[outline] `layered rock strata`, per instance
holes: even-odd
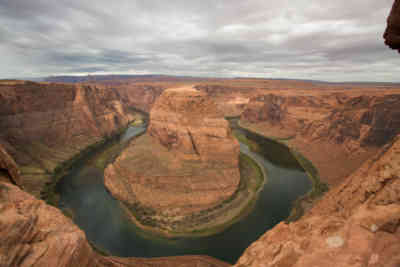
[[[89,244],[84,233],[58,210],[21,189],[23,188],[34,194],[38,193],[43,187],[45,177],[50,178],[51,172],[57,164],[79,152],[83,148],[116,131],[127,123],[134,115],[128,113],[119,95],[113,90],[105,88],[89,86],[37,83],[17,81],[1,81],[0,86],[0,99],[3,104],[0,108],[0,123],[2,128],[0,142],[0,266],[139,266],[194,266],[217,267],[230,265],[206,256],[191,256],[149,259],[104,257],[96,253]]]
[[[400,206],[400,135],[394,141],[388,144],[375,156],[366,162],[340,185],[328,192],[320,202],[306,215],[297,222],[289,224],[281,223],[266,233],[246,250],[235,266],[240,267],[270,266],[279,267],[304,267],[330,266],[351,267],[359,266],[378,267],[394,267],[400,265]]]
[[[376,152],[378,148],[391,141],[400,131],[400,94],[394,91],[390,94],[376,91],[365,95],[341,92],[313,93],[307,92],[277,93],[267,94],[252,98],[241,119],[242,125],[270,137],[287,139],[290,146],[298,150],[313,162],[319,171],[322,180],[332,185],[338,184],[348,175],[359,167],[367,159]]]
[[[1,130],[0,141],[5,149],[13,156],[20,167],[21,173],[21,185],[29,192],[38,197],[46,182],[50,182],[50,175],[59,164],[71,158],[85,148],[115,133],[133,119],[133,115],[127,111],[118,93],[113,89],[94,86],[90,86],[14,81],[1,81],[0,86],[0,126]]]
[[[400,53],[400,2],[399,0],[395,0],[390,14],[387,20],[387,26],[386,30],[384,34],[385,44],[389,46],[390,48],[398,50]]]
[[[201,266],[208,267],[228,267],[228,264],[206,256],[191,256],[145,259],[135,258],[104,257],[96,253],[89,244],[84,233],[57,209],[44,203],[44,202],[21,190],[16,186],[2,180],[2,173],[0,173],[0,266],[14,267],[25,266],[39,267],[46,266],[75,266],[90,267],[95,266],[120,267],[124,266],[141,267],[148,267],[152,266],[167,267]]]
[[[165,90],[165,86],[160,85],[142,84],[137,85],[127,83],[129,84],[122,84],[112,85],[111,88],[115,88],[119,94],[123,103],[128,107],[134,108],[145,112],[149,112],[152,106],[160,95]]]
[[[22,187],[22,184],[20,176],[20,172],[17,165],[14,160],[0,143],[0,173],[2,174],[3,180],[19,186]]]
[[[240,116],[245,109],[250,99],[256,91],[254,88],[251,88],[240,86],[235,87],[227,85],[211,84],[202,84],[196,86],[196,89],[207,93],[209,97],[211,97],[218,107],[223,113],[225,117],[229,117]]]
[[[153,106],[150,115],[150,122],[147,133],[134,141],[129,146],[115,162],[105,170],[105,184],[112,194],[130,207],[141,207],[147,211],[151,211],[167,220],[178,221],[186,215],[213,207],[230,197],[237,189],[240,178],[238,166],[239,152],[239,145],[237,141],[232,135],[228,123],[216,106],[204,93],[191,88],[180,88],[165,90]]]

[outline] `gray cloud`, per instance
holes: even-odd
[[[160,73],[178,75],[219,76],[223,77],[246,76],[318,79],[333,81],[346,80],[399,81],[400,56],[383,45],[382,37],[387,19],[393,0],[344,0],[328,1],[318,0],[276,1],[254,0],[208,0],[198,1],[176,0],[151,0],[145,1],[121,0],[117,2],[102,0],[37,0],[33,1],[19,0],[0,0],[0,78],[41,76],[62,74],[113,73]]]

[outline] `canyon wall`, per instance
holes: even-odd
[[[191,256],[148,259],[132,258],[104,257],[93,250],[84,233],[69,218],[65,217],[59,209],[48,205],[37,198],[45,183],[50,181],[52,172],[57,164],[72,157],[83,149],[107,136],[111,135],[127,124],[135,116],[125,104],[116,90],[96,85],[72,85],[15,81],[0,81],[0,98],[2,105],[0,109],[0,123],[1,127],[0,140],[0,266],[111,266],[167,266],[196,266],[215,267],[230,266],[225,263],[206,256]]]
[[[249,247],[241,257],[235,266],[240,267],[254,267],[259,266],[270,267],[315,267],[319,266],[334,267],[395,267],[400,265],[400,202],[400,135],[383,148],[373,157],[366,162],[340,185],[332,189],[304,216],[298,222],[287,224],[281,223],[266,233]]]
[[[107,86],[110,88],[114,88],[119,93],[122,102],[125,106],[140,110],[148,113],[156,100],[166,88],[162,85],[140,84],[139,85],[131,84],[117,84],[119,85]]]
[[[238,166],[239,154],[239,143],[233,136],[228,124],[214,102],[204,93],[191,88],[166,89],[155,103],[150,114],[150,121],[147,133],[133,141],[129,146],[113,164],[108,166],[105,172],[105,184],[113,195],[131,207],[154,211],[156,215],[151,218],[162,216],[165,221],[172,220],[167,224],[163,224],[167,229],[177,224],[183,215],[188,216],[192,213],[214,207],[231,196],[237,189],[240,178]]]
[[[242,115],[241,122],[242,126],[252,129],[270,137],[281,139],[288,139],[288,145],[301,152],[314,163],[319,171],[322,180],[332,185],[340,183],[343,179],[356,169],[379,148],[392,140],[400,131],[400,90],[377,90],[367,92],[365,95],[358,91],[350,92],[312,92],[308,91],[276,92],[259,96],[252,98],[247,108]]]
[[[0,85],[0,126],[2,130],[0,134],[0,142],[15,160],[21,169],[21,184],[25,190],[38,197],[45,184],[50,181],[50,175],[59,164],[77,154],[83,149],[101,140],[105,137],[110,136],[126,125],[134,116],[122,102],[118,92],[112,89],[96,86],[92,86],[14,81],[2,81]]]
[[[386,30],[384,34],[385,44],[389,46],[390,48],[398,50],[400,53],[400,2],[399,0],[395,0],[390,14],[387,20],[387,25],[388,23]]]
[[[298,222],[287,224],[281,223],[266,233],[246,250],[235,266],[240,267],[304,267],[330,266],[353,267],[395,267],[400,266],[400,174],[400,134],[399,93],[382,96],[370,95],[368,91],[354,98],[348,99],[339,94],[323,105],[326,109],[316,108],[316,101],[309,99],[310,110],[303,108],[304,114],[293,112],[293,108],[283,104],[287,101],[272,95],[254,101],[258,104],[244,113],[243,118],[248,126],[263,133],[280,137],[287,137],[303,133],[303,139],[309,139],[309,145],[316,145],[312,140],[325,139],[333,141],[333,145],[347,147],[346,143],[354,143],[349,147],[358,150],[364,147],[385,145],[362,163],[360,168],[353,172],[340,183],[334,187],[309,211]],[[385,43],[395,50],[400,48],[399,30],[400,24],[400,1],[396,0],[388,21],[388,27],[384,35]],[[333,110],[330,106],[336,102],[343,108]],[[332,164],[337,170],[341,165],[332,158]],[[318,165],[317,157],[312,158],[313,153],[307,155]],[[324,166],[319,166],[322,176],[326,172]],[[269,121],[264,125],[260,125],[260,121]],[[293,128],[289,125],[289,121],[295,125]],[[275,128],[269,132],[268,126]],[[315,137],[306,138],[307,134]],[[310,118],[307,122],[304,117]],[[303,147],[302,151],[308,151]],[[332,152],[328,149],[327,154]]]
[[[94,251],[88,242],[84,233],[68,218],[63,215],[57,208],[50,206],[21,190],[16,186],[4,181],[0,172],[0,266],[9,267],[30,266],[34,267],[51,266],[70,266],[91,267],[95,266],[120,267],[124,266],[141,267],[178,267],[193,266],[216,267],[228,267],[228,264],[206,256],[190,256],[146,259],[134,258],[104,257]]]
[[[239,85],[235,87],[230,85],[218,84],[210,84],[204,83],[196,86],[195,88],[206,93],[216,103],[218,107],[223,113],[225,117],[239,116],[245,109],[248,103],[250,98],[255,94],[257,90]]]

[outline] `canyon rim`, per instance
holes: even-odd
[[[149,113],[149,125],[146,133],[132,140],[124,150],[105,170],[105,185],[113,196],[123,202],[129,212],[144,210],[150,224],[160,224],[171,230],[171,222],[180,223],[180,219],[217,206],[234,194],[240,184],[239,145],[224,117],[236,117],[241,127],[279,142],[310,160],[317,171],[320,180],[329,185],[329,192],[304,205],[305,214],[297,221],[289,223],[281,222],[252,243],[234,265],[238,267],[261,266],[287,267],[338,266],[398,267],[400,262],[400,86],[395,83],[328,83],[300,80],[236,78],[232,79],[165,76],[161,75],[105,76],[99,77],[50,77],[47,82],[38,82],[7,79],[0,82],[0,266],[189,266],[222,267],[231,265],[208,256],[177,256],[158,258],[124,258],[105,255],[89,242],[84,232],[58,208],[59,198],[55,192],[57,181],[86,155],[92,153],[120,134],[133,121],[142,121],[144,114]],[[400,0],[395,0],[388,18],[386,30],[383,37],[387,46],[400,52]],[[47,56],[69,61],[74,55],[62,56],[50,54]],[[225,28],[224,37],[244,27]],[[137,63],[150,61],[144,53],[138,56]],[[14,38],[20,47],[28,41]],[[101,57],[105,61],[113,51],[109,51]],[[233,51],[244,51],[244,47],[234,46]],[[114,57],[123,58],[120,52]],[[170,55],[162,55],[164,61]]]

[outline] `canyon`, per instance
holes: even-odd
[[[172,225],[181,224],[188,217],[216,206],[220,204],[232,196],[238,187],[240,178],[239,169],[239,143],[233,136],[228,124],[214,102],[204,93],[188,86],[165,90],[157,100],[151,109],[149,126],[146,134],[133,141],[114,163],[109,165],[105,171],[105,184],[114,197],[119,199],[129,207],[133,207],[137,214],[141,210],[152,211],[153,215],[141,220],[151,220],[151,224],[163,225],[167,229],[172,230]]]
[[[101,141],[105,138],[113,135],[137,116],[129,111],[120,99],[117,92],[100,86],[93,86],[26,82],[20,81],[1,81],[0,86],[0,99],[3,104],[0,108],[0,126],[2,130],[0,134],[0,142],[18,164],[21,175],[20,185],[28,192],[37,197],[42,193],[46,184],[51,183],[52,176],[61,163],[77,155],[82,150]]]
[[[131,121],[142,116],[130,110],[117,91],[96,85],[79,85],[14,81],[2,81],[0,87],[0,100],[8,105],[1,106],[0,124],[2,125],[0,151],[0,223],[1,227],[0,266],[161,266],[184,266],[195,264],[203,266],[230,266],[225,263],[206,256],[190,256],[149,259],[105,257],[94,250],[82,231],[58,209],[45,203],[40,197],[46,197],[41,194],[46,188],[46,184],[53,179],[59,165],[79,154],[81,150],[97,144],[111,136],[116,134]]]
[[[235,266],[239,267],[250,266],[374,266],[394,267],[399,265],[400,259],[398,252],[400,248],[400,185],[400,138],[396,137],[352,174],[340,185],[332,189],[303,217],[297,222],[289,224],[281,223],[272,230],[265,234],[248,248]]]
[[[236,142],[222,117],[233,112],[232,105],[218,104],[221,81],[214,82],[207,87],[199,85],[199,90],[172,90],[164,86],[156,93],[149,89],[149,97],[140,108],[118,89],[99,84],[62,84],[9,81],[2,84],[1,99],[11,104],[3,107],[0,121],[6,130],[1,133],[0,163],[2,195],[1,210],[2,227],[4,240],[1,247],[1,266],[32,265],[40,266],[43,262],[54,262],[54,266],[72,265],[79,261],[81,266],[170,266],[201,264],[205,266],[228,266],[228,264],[203,256],[190,256],[150,259],[104,257],[93,249],[80,229],[57,209],[38,199],[59,162],[68,159],[85,147],[116,133],[131,121],[142,117],[134,110],[150,110],[150,123],[147,134],[135,139],[114,163],[107,168],[105,183],[116,173],[122,172],[138,182],[147,181],[128,174],[132,166],[127,159],[142,149],[147,153],[154,147],[152,158],[140,161],[143,173],[157,172],[157,168],[149,167],[145,162],[153,162],[153,156],[169,160],[174,168],[181,167],[179,162],[195,162],[201,166],[215,160],[226,162],[230,174],[237,173],[237,157],[227,157],[231,153],[238,153]],[[238,266],[313,266],[333,254],[343,259],[343,265],[366,261],[376,264],[371,266],[389,266],[398,262],[394,252],[398,243],[398,146],[399,90],[394,86],[386,88],[364,88],[341,89],[336,87],[322,90],[288,89],[275,88],[268,90],[251,81],[257,89],[245,86],[250,81],[242,79],[232,98],[248,96],[245,108],[242,101],[234,108],[236,115],[242,110],[240,125],[261,134],[285,141],[293,149],[300,151],[314,163],[320,173],[321,180],[330,184],[331,190],[298,221],[290,224],[280,223],[248,248],[238,262]],[[179,212],[191,212],[215,204],[219,197],[226,197],[224,190],[215,194],[206,194],[205,202],[197,206],[189,198],[182,202],[169,202],[164,206],[149,202],[155,210],[182,203]],[[322,148],[339,153],[338,160],[330,159],[331,171],[322,164],[327,154]],[[63,99],[59,96],[54,104],[28,105],[37,101],[53,101],[51,93],[57,90],[64,93]],[[160,183],[155,188],[189,186],[180,192],[193,190],[190,184],[168,185]],[[227,185],[218,183],[214,185],[234,191],[238,176]],[[30,153],[23,145],[36,147],[37,143],[46,150],[37,149]],[[343,174],[340,170],[346,163],[340,158],[343,154],[350,167]],[[208,127],[197,129],[198,124],[202,124],[203,117],[208,118]],[[222,154],[215,153],[215,142],[222,145]],[[267,86],[284,86],[282,81],[272,81]],[[312,142],[317,150],[308,150],[307,142]],[[33,90],[44,93],[34,100]],[[287,86],[300,87],[298,82],[290,81]],[[131,86],[134,88],[155,88],[151,83],[147,86]],[[190,105],[203,107],[200,113]],[[118,198],[119,190],[109,189]],[[375,245],[386,249],[371,250]],[[171,101],[171,97],[179,98],[183,101]],[[132,95],[140,93],[124,89]],[[141,197],[146,199],[146,191],[142,191]],[[312,241],[305,240],[305,236],[312,236]],[[38,172],[30,172],[33,165]],[[86,114],[85,119],[79,119],[82,114]],[[365,244],[363,247],[350,244]],[[225,144],[221,137],[227,138]]]
[[[320,179],[331,185],[336,185],[342,182],[344,178],[360,167],[363,162],[377,152],[379,148],[392,140],[400,131],[400,98],[398,89],[387,90],[362,88],[355,88],[348,92],[336,89],[319,91],[313,90],[296,90],[283,92],[271,90],[266,94],[252,98],[241,117],[241,125],[269,137],[280,140],[285,140],[289,146],[298,151],[310,159],[319,171]]]
[[[209,95],[216,104],[205,110],[205,114],[221,112],[218,116],[241,116],[240,124],[250,130],[286,143],[290,148],[300,152],[312,161],[319,172],[320,179],[330,185],[330,190],[309,209],[302,218],[289,224],[282,222],[263,235],[246,250],[235,266],[272,266],[281,267],[298,266],[361,266],[392,267],[399,266],[400,236],[400,108],[399,88],[392,85],[325,84],[316,82],[239,79],[197,81],[199,92],[187,94],[195,101],[202,98],[202,93]],[[187,128],[178,130],[172,118],[173,110],[167,100],[169,94],[177,94],[166,89],[193,82],[170,79],[155,82],[144,80],[127,82],[123,79],[74,83],[39,83],[9,80],[0,82],[0,156],[0,266],[192,266],[217,267],[230,265],[207,256],[186,256],[148,259],[108,257],[93,249],[83,232],[57,208],[47,204],[39,198],[46,198],[44,192],[64,163],[74,158],[84,149],[101,144],[106,139],[115,135],[130,122],[143,117],[137,110],[149,112],[154,119],[145,138],[144,150],[152,146],[160,148],[155,157],[163,157],[171,151],[175,156],[168,159],[179,168],[179,161],[194,161],[202,166],[202,160],[222,160],[229,170],[220,177],[231,177],[218,184],[216,180],[212,189],[219,192],[203,198],[201,207],[194,206],[190,194],[186,194],[187,200],[178,212],[189,212],[206,207],[231,194],[237,184],[237,157],[219,157],[211,147],[217,143],[209,140],[227,138],[221,143],[224,151],[238,155],[237,144],[222,120],[209,120],[210,128],[197,131],[188,130],[199,118],[185,120],[176,116]],[[117,198],[125,198],[123,190],[119,192],[116,188],[131,188],[113,184],[109,179],[119,171],[130,177],[128,163],[123,163],[138,146],[137,138],[106,171],[106,183]],[[388,20],[388,27],[384,35],[386,44],[399,51],[400,1],[396,0]],[[188,185],[179,185],[180,193],[196,189]],[[143,164],[143,172],[159,171]],[[145,203],[157,209],[163,208],[151,201]],[[189,108],[185,99],[181,104],[185,111]],[[144,199],[147,190],[138,193],[140,199]],[[201,189],[209,190],[206,187],[198,176]],[[179,184],[175,181],[174,185],[164,185],[171,189]],[[165,93],[166,97],[157,104],[158,99]],[[205,137],[210,146],[202,146]],[[161,182],[154,187],[164,186]]]

